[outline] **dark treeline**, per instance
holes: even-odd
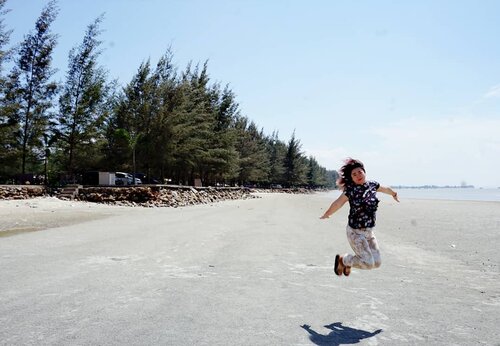
[[[56,71],[52,65],[52,55],[57,42],[57,35],[50,30],[57,15],[57,5],[54,0],[45,7],[35,24],[35,28],[17,45],[9,46],[10,29],[5,28],[3,18],[9,13],[5,8],[6,0],[0,0],[0,182],[21,181],[29,175],[43,176],[43,181],[58,185],[62,181],[77,181],[85,171],[114,171],[141,172],[173,183],[192,184],[195,179],[201,179],[204,185],[225,184],[241,184],[296,186],[334,186],[337,173],[321,167],[314,157],[306,157],[295,134],[286,142],[282,141],[276,132],[267,135],[252,121],[241,113],[234,93],[227,85],[211,82],[207,64],[190,64],[180,71],[173,63],[173,55],[168,50],[155,64],[148,61],[142,63],[129,83],[122,88],[109,78],[107,70],[97,62],[102,51],[100,37],[101,16],[88,26],[81,41],[69,52],[65,78],[60,82],[53,81]],[[7,64],[12,68],[4,73]]]

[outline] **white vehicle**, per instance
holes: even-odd
[[[141,179],[136,177],[135,180],[135,184],[137,185],[142,184],[142,180]],[[128,173],[127,172],[129,179],[130,177],[130,181],[132,182],[133,176],[132,174]]]
[[[132,174],[123,172],[116,172],[115,175],[115,184],[118,185],[132,185],[133,183],[133,178]],[[135,178],[135,184],[137,185],[142,184],[142,182],[139,178]]]

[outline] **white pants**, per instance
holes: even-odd
[[[347,225],[346,229],[347,237],[351,247],[356,255],[346,254],[343,258],[344,265],[361,269],[371,269],[378,268],[381,264],[380,252],[376,238],[373,232],[375,228],[354,229]]]

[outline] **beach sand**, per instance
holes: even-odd
[[[379,208],[376,234],[380,245],[383,264],[379,269],[368,271],[354,269],[350,277],[336,277],[332,268],[336,253],[344,253],[350,250],[345,234],[347,205],[328,220],[318,220],[331,201],[324,193],[309,195],[261,194],[261,198],[179,208],[129,208],[43,198],[0,202],[0,344],[13,345],[29,344],[190,345],[338,345],[358,342],[362,345],[499,345],[500,288],[500,203],[423,200],[404,200],[399,203],[383,197]]]
[[[121,209],[122,213],[130,208],[85,202],[61,200],[54,197],[38,197],[38,198],[15,200],[0,200],[0,237],[7,237],[18,234],[42,230],[50,228],[65,226],[108,217],[117,214]]]

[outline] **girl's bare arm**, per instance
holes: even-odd
[[[396,192],[389,187],[381,186],[380,185],[376,192],[381,192],[392,196],[398,203],[399,201],[398,196],[397,192]]]
[[[344,194],[342,193],[330,206],[320,218],[321,219],[326,219],[328,218],[338,210],[348,201],[348,197]]]

